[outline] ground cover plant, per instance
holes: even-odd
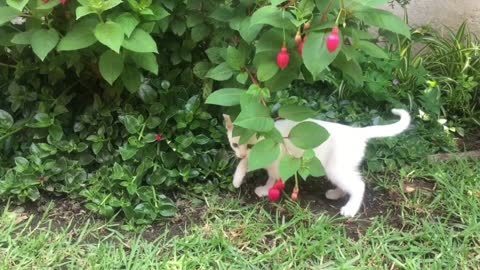
[[[273,127],[273,119],[278,116],[298,120],[317,114],[303,105],[287,105],[272,98],[275,92],[288,88],[293,81],[332,83],[341,80],[350,85],[359,87],[364,84],[363,68],[371,58],[388,60],[388,53],[375,43],[376,37],[367,31],[370,26],[380,27],[388,33],[410,38],[410,29],[400,18],[375,7],[387,1],[230,1],[100,1],[2,1],[1,11],[3,94],[2,105],[3,178],[0,184],[2,198],[16,197],[21,201],[38,199],[40,192],[72,194],[86,199],[88,208],[105,216],[111,216],[118,211],[135,223],[149,223],[160,217],[174,215],[174,206],[169,191],[200,179],[216,182],[225,175],[232,162],[220,145],[223,141],[217,108],[206,107],[203,103],[227,106],[235,118],[236,132],[245,140],[252,136],[266,136],[266,140],[253,148],[251,170],[262,167],[277,156],[281,139]],[[324,172],[317,158],[294,159],[287,157],[282,175],[285,180],[297,173],[305,179],[310,175],[321,176]],[[308,142],[302,147],[308,150],[322,143],[328,135],[320,126],[298,125],[291,139],[297,143]],[[304,136],[312,131],[323,136]],[[259,151],[266,147],[273,151]]]

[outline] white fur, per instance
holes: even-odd
[[[325,195],[328,199],[337,200],[348,194],[350,197],[346,205],[341,208],[340,212],[343,216],[352,217],[356,215],[360,208],[362,203],[365,187],[360,171],[360,165],[364,157],[367,143],[369,139],[395,136],[407,129],[410,123],[410,116],[407,111],[399,109],[392,109],[393,114],[400,116],[400,120],[394,124],[378,126],[373,126],[361,128],[353,127],[335,123],[310,119],[304,120],[314,122],[325,128],[329,132],[330,136],[324,143],[314,149],[316,156],[321,162],[325,170],[327,177],[337,188],[327,191]],[[249,151],[246,145],[238,145],[238,147],[233,147],[239,142],[239,137],[232,137],[233,125],[229,116],[224,115],[230,144],[236,155],[241,160],[235,171],[233,185],[238,188],[241,185],[248,170],[248,155]],[[279,178],[279,161],[282,155],[288,153],[296,157],[301,157],[304,151],[296,147],[286,138],[282,149],[280,157],[274,162],[266,168],[269,176],[266,185],[255,188],[255,193],[260,197],[267,196],[269,190]],[[279,120],[274,124],[278,131],[285,137],[287,137],[291,129],[299,123],[288,120]],[[248,144],[253,144],[258,141],[253,137]]]

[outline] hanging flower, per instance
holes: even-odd
[[[285,46],[284,45],[279,53],[278,52],[277,59],[277,63],[281,70],[285,69],[288,66],[290,59],[289,55]]]
[[[327,48],[330,53],[332,53],[338,48],[340,44],[340,40],[339,31],[338,27],[334,27],[332,30],[331,34],[328,36],[327,41]]]

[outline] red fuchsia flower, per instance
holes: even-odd
[[[283,182],[281,178],[275,183],[276,184],[272,187],[274,188],[280,191],[281,191],[285,188],[285,184]]]
[[[277,64],[282,70],[286,68],[288,66],[290,59],[289,55],[285,46],[283,46],[277,56]]]
[[[338,27],[334,27],[332,30],[331,34],[328,36],[326,45],[329,52],[332,53],[338,48],[340,44],[340,40],[339,31]]]
[[[298,45],[299,44],[302,42],[302,38],[300,32],[297,32],[295,37],[295,41]]]
[[[298,52],[301,57],[303,54],[304,41],[303,41],[299,43],[298,48]]]
[[[60,2],[61,4],[66,5],[68,1],[69,0],[60,0]]]
[[[281,194],[280,190],[279,190],[274,187],[272,187],[269,191],[268,196],[270,201],[274,202],[278,202],[280,200]]]
[[[159,141],[163,140],[163,138],[161,134],[156,134],[156,136],[155,140],[158,142],[161,142]]]
[[[297,201],[298,197],[299,190],[298,185],[296,185],[293,190],[291,197],[292,201]]]
[[[298,197],[298,193],[292,193],[291,199],[293,200],[291,201],[297,201]]]

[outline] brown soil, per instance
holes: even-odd
[[[399,213],[399,206],[403,198],[399,192],[387,192],[376,188],[372,185],[367,184],[363,205],[357,217],[350,219],[342,218],[339,214],[339,210],[346,202],[348,198],[335,201],[326,199],[324,193],[333,186],[324,178],[300,182],[300,191],[298,203],[303,207],[308,207],[315,215],[327,214],[338,218],[338,222],[344,224],[348,235],[355,240],[362,236],[371,224],[374,216],[384,216],[391,225],[400,228],[404,227]],[[20,211],[21,221],[33,215],[32,227],[36,225],[44,213],[49,202],[54,202],[54,207],[49,212],[48,217],[52,222],[52,229],[66,229],[71,222],[71,228],[84,224],[89,220],[105,220],[93,214],[82,206],[81,202],[65,198],[51,197],[42,199],[35,203],[30,203],[20,207],[10,206],[10,210]],[[183,235],[190,225],[204,223],[208,207],[201,199],[194,201],[190,198],[178,198],[177,203],[179,212],[175,218],[160,221],[147,228],[143,233],[144,237],[149,240],[154,240],[164,233],[168,228],[170,237],[177,235]],[[262,185],[266,176],[262,173],[256,173],[247,180],[240,190],[241,204],[248,205],[267,200],[266,198],[258,198],[254,193],[255,186]],[[408,184],[405,194],[418,189],[431,192],[436,188],[426,181],[419,180]],[[264,207],[273,214],[279,209],[273,204],[266,203]],[[285,189],[289,196],[293,187],[293,181],[289,181]],[[226,192],[224,196],[232,196],[233,193]],[[294,215],[292,213],[285,213],[286,217]]]

